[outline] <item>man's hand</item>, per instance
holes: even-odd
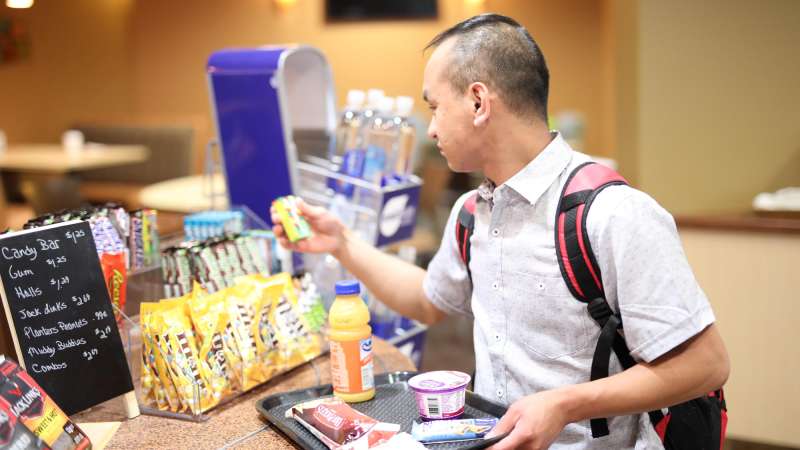
[[[510,450],[515,449],[540,450],[549,448],[550,444],[556,439],[568,422],[566,411],[562,406],[562,391],[554,390],[545,391],[522,398],[514,402],[492,431],[488,437],[499,435],[510,431],[509,435],[490,448],[490,450]]]
[[[345,227],[339,219],[324,208],[311,206],[298,198],[297,204],[301,214],[308,222],[313,232],[313,236],[294,243],[289,241],[281,224],[280,219],[273,206],[270,210],[274,233],[278,241],[283,247],[293,251],[316,253],[328,253],[335,254],[342,246],[344,239]]]

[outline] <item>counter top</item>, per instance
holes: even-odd
[[[210,420],[199,423],[167,418],[142,415],[131,420],[126,420],[120,404],[110,401],[92,409],[72,416],[74,422],[123,421],[119,429],[106,448],[113,449],[167,448],[172,449],[216,449],[221,448],[283,450],[291,450],[297,448],[261,418],[255,407],[257,401],[272,394],[331,383],[329,357],[326,353],[312,361],[276,378],[257,388],[209,412]],[[374,337],[375,373],[416,370],[411,360],[389,343]]]
[[[675,219],[679,229],[712,229],[724,231],[741,231],[775,233],[800,234],[800,214],[756,214],[730,214],[708,215],[676,215]]]

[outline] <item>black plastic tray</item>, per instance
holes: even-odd
[[[353,408],[380,421],[401,424],[401,430],[410,433],[413,422],[419,417],[414,394],[407,382],[417,372],[393,372],[375,376],[376,395],[374,399],[367,402],[352,404]],[[293,419],[284,417],[285,412],[297,403],[332,395],[332,386],[328,384],[305,389],[272,395],[257,402],[256,408],[270,423],[305,450],[328,450],[325,445]],[[506,411],[506,407],[492,402],[467,390],[463,418],[472,418],[501,417]],[[502,435],[491,439],[433,444],[424,444],[428,448],[434,450],[456,449],[461,450],[476,450],[483,449],[495,443],[504,436]]]

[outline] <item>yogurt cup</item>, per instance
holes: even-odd
[[[423,420],[453,419],[461,416],[464,412],[465,396],[466,387],[471,378],[468,374],[456,371],[433,371],[414,376],[407,382],[415,394],[419,413]]]

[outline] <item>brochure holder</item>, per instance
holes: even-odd
[[[222,50],[211,54],[207,64],[207,73],[211,100],[211,109],[222,154],[230,204],[245,205],[254,211],[266,222],[271,225],[268,206],[274,198],[298,192],[299,182],[296,162],[314,156],[322,158],[327,156],[329,144],[335,129],[335,104],[332,74],[325,58],[319,50],[308,46],[268,46],[254,49],[238,49]]]

